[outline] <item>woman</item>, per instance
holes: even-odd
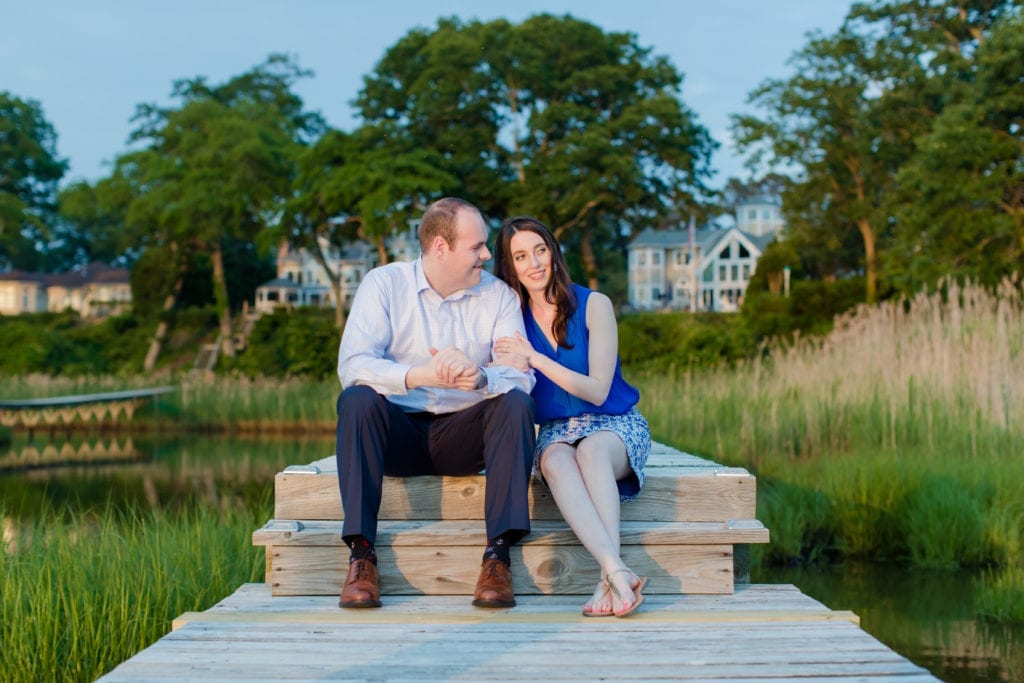
[[[627,616],[645,600],[641,591],[647,582],[627,568],[620,555],[620,501],[636,498],[643,484],[643,469],[651,446],[647,422],[636,408],[640,393],[622,379],[617,347],[617,326],[612,305],[607,296],[572,283],[560,249],[550,230],[535,218],[520,216],[505,222],[495,248],[496,274],[521,295],[527,338],[500,338],[495,344],[495,362],[536,370],[537,382],[532,394],[540,427],[537,442],[539,470],[566,521],[599,564],[602,578],[583,610],[585,616]]]

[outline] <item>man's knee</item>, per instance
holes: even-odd
[[[378,408],[385,399],[373,389],[364,385],[354,385],[343,390],[339,396],[337,403],[337,413],[339,418],[344,414],[348,415],[364,413],[366,410]]]
[[[509,417],[516,417],[521,416],[527,418],[531,422],[533,421],[534,411],[534,400],[530,395],[520,390],[516,389],[505,393],[497,397],[498,405],[499,409]]]

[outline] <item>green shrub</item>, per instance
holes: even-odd
[[[619,320],[619,351],[623,364],[637,368],[660,370],[672,367],[704,367],[733,362],[750,357],[756,352],[757,343],[743,324],[741,317],[735,314],[674,312],[656,313],[643,312],[624,315]]]
[[[273,377],[300,376],[321,379],[335,375],[337,367],[337,358],[340,336],[334,324],[334,311],[330,309],[300,308],[290,311],[280,310],[260,318],[255,325],[247,341],[247,347],[233,362],[225,358],[217,369],[227,372],[235,370],[253,378],[261,376]]]

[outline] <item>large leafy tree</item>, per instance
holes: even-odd
[[[459,180],[456,190],[491,214],[532,213],[548,222],[561,240],[582,256],[584,274],[594,287],[604,245],[621,245],[621,236],[668,211],[679,198],[699,199],[705,197],[713,140],[679,99],[681,76],[666,59],[654,56],[629,33],[606,33],[592,24],[566,16],[537,15],[516,26],[506,21],[461,23],[454,19],[441,20],[434,31],[415,30],[390,49],[366,81],[357,103],[367,122],[394,126],[419,149],[436,151],[442,161],[442,169]]]
[[[710,175],[709,160],[713,145],[709,135],[679,99],[682,77],[667,60],[640,46],[632,33],[605,33],[591,24],[568,17],[538,15],[515,27],[508,59],[495,70],[502,76],[500,93],[517,136],[510,151],[517,181],[509,188],[509,209],[545,215],[560,239],[578,243],[584,272],[593,287],[597,287],[597,245],[614,241],[615,235],[649,224],[658,215],[674,209],[680,201],[692,205],[708,193],[704,183]]]
[[[743,147],[750,152],[755,165],[766,158],[795,175],[783,198],[792,237],[798,241],[804,262],[812,276],[827,277],[854,270],[864,270],[867,301],[875,300],[882,264],[890,268],[890,279],[910,288],[940,275],[927,262],[944,263],[933,250],[950,252],[960,240],[944,233],[943,239],[923,239],[922,221],[935,221],[941,213],[944,231],[972,233],[969,221],[949,215],[949,205],[934,186],[955,177],[943,164],[968,152],[964,142],[973,137],[964,124],[964,103],[977,102],[977,58],[992,27],[1005,18],[1019,16],[1019,0],[880,0],[855,4],[840,30],[832,36],[815,36],[793,59],[794,77],[766,82],[750,97],[767,115],[736,117],[734,124]],[[991,149],[983,136],[967,144]],[[1020,89],[1010,74],[1007,87]],[[955,141],[962,146],[960,153],[947,145]],[[956,192],[978,190],[960,184]],[[853,260],[854,237],[860,253]],[[908,202],[926,204],[908,208]]]
[[[866,65],[871,51],[868,41],[845,26],[833,36],[816,36],[790,60],[795,73],[790,79],[766,81],[750,95],[751,102],[767,113],[763,116],[734,116],[734,128],[740,148],[752,152],[753,163],[766,162],[769,168],[796,169],[796,177],[783,194],[789,233],[806,246],[817,245],[817,254],[805,253],[813,272],[822,277],[833,277],[847,270],[863,269],[866,277],[865,300],[874,301],[877,294],[879,241],[887,225],[883,200],[906,149],[895,143],[892,128],[897,123],[888,118],[879,84],[873,81]],[[851,263],[853,245],[859,244],[859,259]]]
[[[441,196],[445,190],[457,186],[456,179],[442,170],[442,160],[434,151],[417,149],[400,133],[379,125],[366,125],[349,134],[334,130],[329,131],[299,155],[293,190],[278,230],[267,234],[274,239],[283,239],[308,250],[330,279],[336,305],[336,326],[344,327],[345,314],[341,293],[340,273],[331,266],[327,252],[330,244],[338,245],[357,237],[376,245],[379,263],[389,262],[385,240],[396,228],[407,225],[411,219],[421,214],[430,199]]]
[[[956,67],[936,74],[935,80],[944,83],[947,101],[927,132],[917,137],[915,154],[898,172],[898,191],[893,194],[894,242],[886,260],[889,276],[898,288],[908,293],[935,284],[946,276],[966,277],[992,285],[1024,266],[1024,89],[1024,16],[1019,12],[1006,12],[1009,3],[971,3],[984,6],[985,14],[976,6],[972,12],[940,14],[935,20],[945,19],[945,27],[936,31],[936,59]]]
[[[125,252],[129,245],[125,238],[123,206],[103,204],[96,187],[86,181],[77,181],[62,189],[58,196],[58,220],[52,230],[52,238],[48,253],[50,261],[57,269],[65,270],[79,264],[95,261],[114,263],[120,259],[130,261]]]
[[[230,239],[251,242],[274,221],[288,192],[294,170],[292,159],[297,149],[323,130],[320,116],[304,112],[301,99],[291,91],[296,80],[309,74],[286,57],[275,55],[259,66],[218,86],[211,86],[202,78],[176,82],[172,93],[181,106],[167,109],[143,104],[135,115],[139,125],[132,138],[146,147],[118,158],[106,193],[127,199],[127,219],[139,238],[140,246],[162,248],[168,258],[168,267],[178,274],[165,307],[173,306],[173,293],[179,291],[187,263],[196,251],[209,254],[213,290],[220,324],[221,349],[226,356],[233,356],[231,310],[224,268],[224,243]],[[158,348],[162,340],[159,328],[154,344]]]
[[[35,269],[41,266],[40,255],[36,246],[48,237],[48,228],[52,221],[56,205],[57,184],[66,171],[67,162],[57,156],[55,128],[45,119],[40,103],[32,100],[23,100],[5,91],[0,91],[0,262],[19,268]]]

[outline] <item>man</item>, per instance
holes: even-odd
[[[343,389],[338,401],[337,458],[341,496],[345,515],[342,537],[351,552],[348,572],[339,602],[342,608],[380,607],[380,587],[374,547],[383,476],[468,475],[486,470],[485,515],[488,541],[472,604],[482,607],[515,606],[508,548],[530,531],[527,498],[535,441],[531,392],[535,376],[506,366],[489,365],[493,340],[525,332],[518,295],[482,267],[491,256],[486,244],[488,230],[479,209],[460,199],[444,198],[429,206],[418,229],[422,256],[413,263],[392,263],[370,271],[356,293],[340,345],[338,371]]]

